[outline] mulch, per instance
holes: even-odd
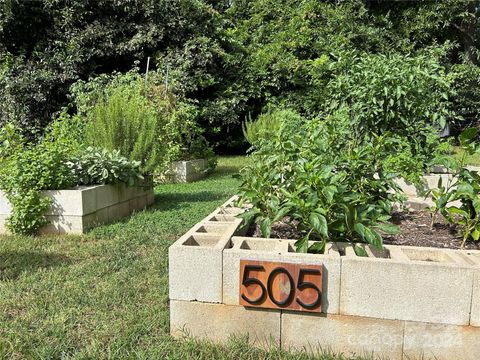
[[[460,249],[462,239],[461,228],[454,225],[446,224],[443,216],[437,215],[432,229],[430,228],[431,220],[431,214],[427,211],[418,211],[414,212],[402,212],[394,213],[392,217],[392,222],[400,226],[400,232],[395,235],[384,235],[384,244],[394,245]],[[274,224],[272,228],[271,238],[294,239],[298,239],[302,238],[304,234],[296,230],[295,226],[289,225],[289,219],[286,218],[282,221]],[[247,235],[253,237],[261,237],[261,232],[258,224],[252,224]],[[480,250],[480,241],[467,241],[464,248],[471,250]]]

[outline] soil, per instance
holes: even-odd
[[[402,212],[394,213],[392,217],[392,222],[400,226],[400,232],[395,235],[384,235],[384,244],[394,245],[413,246],[460,249],[462,238],[461,233],[459,228],[453,225],[447,225],[441,216],[437,216],[432,230],[430,229],[431,217],[430,213],[425,211],[419,211],[417,212]],[[288,217],[282,221],[272,226],[271,238],[296,239],[303,238],[303,234],[288,224]],[[255,237],[261,237],[261,232],[258,224],[252,224],[247,235]],[[464,248],[471,250],[480,250],[480,242],[471,241],[467,241]]]

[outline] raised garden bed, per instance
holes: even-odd
[[[480,251],[389,245],[382,252],[363,244],[367,257],[357,256],[352,245],[345,243],[329,244],[324,255],[295,253],[293,240],[244,237],[247,227],[235,216],[244,210],[233,206],[234,197],[195,226],[169,248],[170,307],[171,334],[175,336],[188,335],[224,342],[230,335],[248,334],[251,341],[261,346],[273,342],[282,348],[303,347],[309,349],[318,347],[348,354],[370,354],[391,359],[415,358],[458,359],[480,359]],[[245,278],[239,276],[245,272],[241,260],[262,265],[267,261],[292,266],[316,265],[322,267],[320,283],[320,301],[312,311],[290,311],[292,298],[278,309],[262,308],[262,303],[250,306],[241,305],[242,294],[251,297],[260,291],[260,286],[248,281],[261,277],[261,271],[253,271]],[[285,294],[292,291],[287,276],[277,275],[276,283]],[[267,285],[268,299],[272,289]]]
[[[130,215],[134,211],[141,210],[154,202],[153,186],[141,186],[129,187],[123,184],[117,185],[104,185],[86,186],[70,189],[41,192],[52,199],[52,205],[45,215],[49,223],[40,229],[40,233],[47,234],[80,234],[99,224],[109,223]],[[10,215],[11,207],[4,194],[0,190],[0,233],[4,234],[8,232],[5,226],[5,221]]]
[[[164,181],[170,183],[186,183],[195,181],[206,177],[208,170],[208,159],[195,159],[197,160],[181,161],[177,161],[172,164],[170,172],[164,176]]]

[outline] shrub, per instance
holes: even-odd
[[[33,234],[43,225],[47,222],[44,215],[50,204],[50,200],[42,196],[40,191],[47,189],[58,189],[72,187],[75,183],[75,177],[67,164],[67,160],[71,154],[71,148],[62,141],[57,142],[48,137],[36,145],[25,142],[23,146],[19,147],[4,160],[0,172],[0,186],[5,193],[12,206],[12,212],[6,223],[7,227],[14,233],[25,234]]]
[[[246,139],[252,146],[254,146],[262,141],[267,139],[274,134],[280,131],[283,123],[296,120],[299,121],[299,115],[294,111],[287,109],[274,109],[260,115],[255,121],[248,121],[243,124],[243,132]]]
[[[12,212],[6,224],[12,233],[31,235],[36,233],[47,221],[44,215],[51,203],[50,199],[41,194],[41,190],[52,190],[63,189],[78,185],[95,184],[106,184],[122,182],[132,185],[142,177],[139,171],[139,164],[131,162],[120,156],[118,152],[111,153],[105,150],[94,152],[91,148],[83,149],[80,142],[81,136],[78,119],[69,117],[64,114],[49,126],[45,135],[38,144],[29,142],[19,134],[19,130],[12,125],[8,125],[0,130],[0,140],[11,152],[1,154],[0,181],[0,186],[12,206]]]
[[[385,55],[375,54],[349,57],[348,61],[340,61],[336,63],[336,76],[328,83],[327,113],[341,109],[348,109],[352,125],[353,134],[358,141],[368,141],[374,136],[389,132],[409,143],[411,155],[424,157],[426,162],[431,159],[431,153],[437,143],[430,141],[435,134],[446,125],[447,118],[454,116],[449,109],[449,98],[451,94],[451,79],[445,76],[445,70],[440,64],[436,53],[426,53],[425,55],[403,56],[399,54]]]
[[[122,155],[133,161],[139,161],[143,170],[151,173],[161,160],[161,154],[164,144],[160,143],[159,134],[161,130],[161,125],[162,118],[157,110],[144,95],[144,83],[139,79],[133,78],[131,83],[107,88],[104,94],[98,94],[98,98],[92,109],[87,113],[86,138],[87,143],[95,147],[114,151],[118,150]]]
[[[285,122],[277,133],[272,133],[270,138],[261,140],[257,148],[251,155],[252,161],[242,172],[241,201],[250,201],[254,207],[243,215],[248,218],[255,218],[261,229],[263,236],[270,237],[272,223],[282,220],[295,227],[303,233],[304,237],[295,244],[298,252],[312,251],[323,252],[327,241],[365,241],[378,247],[382,246],[381,232],[394,232],[397,228],[388,222],[393,203],[400,199],[391,174],[385,173],[382,164],[383,155],[387,148],[392,145],[388,136],[377,136],[367,143],[358,144],[350,130],[350,119],[346,113],[337,113],[326,120],[315,119],[310,121],[303,121],[298,115]]]
[[[463,240],[460,246],[463,248],[467,240],[472,239],[476,241],[480,240],[480,175],[477,171],[467,168],[466,163],[467,156],[480,153],[480,146],[473,141],[477,134],[477,128],[470,128],[463,131],[459,136],[460,144],[463,154],[459,159],[446,155],[437,158],[438,164],[446,167],[452,174],[450,179],[445,184],[440,177],[437,187],[429,192],[434,200],[434,204],[431,208],[432,216],[432,228],[437,214],[441,213],[448,223],[460,225],[462,229],[462,234]],[[454,202],[460,202],[459,206],[455,206]]]
[[[102,76],[87,83],[80,82],[73,87],[73,91],[79,115],[86,119],[86,142],[93,147],[106,149],[110,151],[119,151],[121,155],[133,161],[139,161],[142,171],[156,174],[164,172],[169,166],[171,162],[187,156],[190,151],[199,152],[201,143],[206,156],[212,157],[211,150],[205,140],[202,140],[201,132],[196,123],[197,112],[194,106],[178,99],[166,89],[159,74],[154,72],[150,73],[148,84],[141,76],[134,72],[130,72],[124,75]]]

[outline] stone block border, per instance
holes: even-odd
[[[473,251],[401,246],[385,246],[382,252],[364,244],[368,257],[358,257],[349,243],[330,244],[324,255],[295,253],[293,240],[251,238],[243,236],[247,227],[237,215],[246,210],[233,205],[237,197],[233,197],[196,225],[169,248],[169,267],[170,326],[172,335],[178,337],[184,335],[224,342],[231,335],[248,335],[251,342],[260,346],[275,344],[284,348],[329,349],[338,353],[364,355],[393,359],[480,359],[480,260],[480,251]],[[255,309],[239,306],[239,263],[241,259],[290,262],[309,264],[323,264],[322,313],[317,314],[280,310]]]
[[[153,186],[141,186],[129,187],[124,184],[117,185],[106,185],[84,186],[71,189],[50,191],[46,191],[42,193],[52,199],[52,205],[45,215],[49,223],[40,229],[41,234],[80,234],[97,225],[114,222],[146,207],[154,202]],[[3,192],[0,191],[0,234],[8,233],[4,223],[11,213],[11,207]]]
[[[186,183],[195,181],[206,177],[208,169],[208,159],[195,159],[197,160],[183,161],[177,161],[172,164],[170,172],[164,176],[164,181],[167,183]]]

